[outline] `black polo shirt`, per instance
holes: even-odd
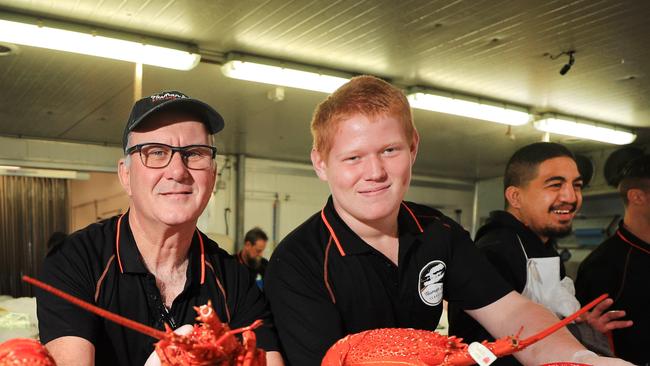
[[[410,327],[435,331],[441,314],[443,298],[457,303],[467,309],[476,309],[492,303],[512,290],[477,251],[465,230],[453,221],[432,208],[407,202],[402,204],[398,216],[399,238],[398,265],[394,265],[389,259],[366,243],[349,228],[337,214],[330,197],[325,208],[313,216],[282,240],[272,255],[265,277],[265,291],[269,299],[285,356],[292,365],[318,365],[328,348],[337,340],[348,334],[383,327]]]
[[[627,313],[624,319],[633,320],[634,324],[630,327],[612,330],[615,355],[637,365],[650,365],[650,349],[646,348],[650,339],[650,244],[631,233],[621,221],[616,233],[601,244],[580,264],[575,285],[576,289],[576,296],[582,304],[587,303],[603,293],[607,293],[615,301],[609,309],[616,310],[623,310]]]
[[[258,346],[266,350],[278,350],[278,343],[266,300],[255,284],[247,269],[219,247],[216,243],[197,230],[192,240],[184,290],[174,301],[170,309],[165,309],[154,277],[145,267],[129,226],[127,213],[120,219],[116,217],[89,226],[69,236],[59,250],[46,257],[41,276],[41,280],[73,295],[115,313],[158,329],[164,330],[164,322],[175,328],[187,324],[195,324],[196,311],[192,307],[206,304],[210,299],[220,319],[234,328],[248,325],[257,319],[263,319],[266,325],[256,330]],[[95,344],[97,365],[143,365],[152,351],[156,339],[116,324],[85,311],[51,294],[37,290],[37,309],[41,342],[45,343],[63,336],[79,336]],[[119,226],[119,240],[115,237]]]

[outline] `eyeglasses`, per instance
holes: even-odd
[[[210,168],[213,160],[216,156],[217,149],[215,147],[206,145],[191,145],[180,147],[176,147],[160,143],[144,143],[135,145],[127,149],[125,153],[129,155],[137,151],[139,154],[142,162],[146,167],[155,169],[167,167],[172,159],[175,152],[179,153],[185,166],[189,169],[198,170],[202,170]]]

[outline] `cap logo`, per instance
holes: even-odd
[[[443,279],[446,271],[446,267],[445,263],[439,260],[434,260],[423,266],[419,274],[418,288],[421,300],[425,304],[429,306],[436,306],[440,304],[443,298]]]
[[[156,103],[169,100],[180,99],[184,99],[188,98],[188,97],[182,94],[167,92],[163,94],[159,94],[150,96],[152,103]]]

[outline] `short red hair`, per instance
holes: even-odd
[[[333,144],[333,139],[339,124],[343,120],[359,114],[369,117],[382,116],[386,115],[396,117],[401,123],[408,142],[412,140],[416,131],[408,101],[402,91],[389,83],[373,76],[365,75],[353,78],[330,95],[326,100],[319,104],[314,113],[311,124],[311,129],[313,140],[313,148],[320,153],[323,159],[327,159]]]

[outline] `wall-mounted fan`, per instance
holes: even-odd
[[[579,154],[575,154],[575,158],[578,170],[583,180],[583,187],[587,187],[591,181],[593,177],[594,173],[594,164],[592,160],[588,157],[584,155]]]

